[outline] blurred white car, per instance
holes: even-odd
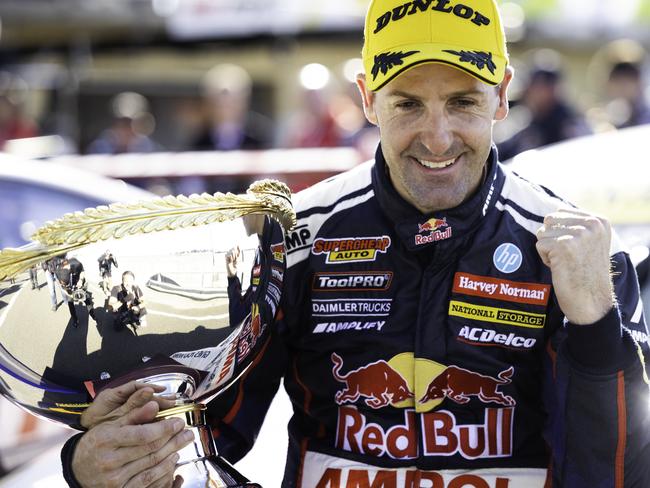
[[[646,144],[650,139],[650,124],[622,130],[587,136],[522,153],[512,159],[509,163],[511,168],[523,177],[548,188],[558,195],[586,210],[592,211],[609,219],[628,248],[639,275],[646,317],[650,309],[650,160],[646,151]]]
[[[45,161],[35,161],[0,153],[0,248],[15,247],[26,243],[34,230],[47,221],[57,218],[66,213],[119,201],[135,201],[154,198],[153,194],[118,180],[109,179],[86,171]]]

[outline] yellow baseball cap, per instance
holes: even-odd
[[[506,41],[498,9],[495,0],[415,0],[411,1],[395,0],[371,0],[366,17],[362,55],[369,89],[377,91],[398,75],[419,64],[433,62],[451,65],[464,71],[489,85],[497,85],[503,80],[508,60]]]

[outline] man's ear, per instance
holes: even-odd
[[[378,125],[377,118],[374,107],[375,93],[368,89],[365,78],[365,74],[359,73],[356,78],[356,82],[362,98],[364,113],[367,119],[370,123],[374,125]]]
[[[508,95],[508,89],[514,75],[514,70],[511,66],[507,66],[506,69],[503,81],[499,84],[498,89],[499,104],[495,113],[494,120],[499,121],[505,119],[508,114],[509,110]]]

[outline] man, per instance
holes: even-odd
[[[69,308],[72,324],[75,328],[79,326],[78,316],[76,310],[76,302],[79,301],[75,295],[78,291],[83,298],[79,303],[86,307],[89,315],[95,322],[94,306],[91,292],[87,291],[87,284],[83,264],[75,258],[64,257],[55,270],[55,275],[61,287],[62,295]]]
[[[499,165],[491,137],[493,123],[508,115],[506,92],[512,76],[495,1],[479,0],[461,3],[448,0],[403,2],[374,0],[368,11],[363,54],[366,74],[358,78],[367,118],[381,128],[381,144],[373,161],[295,195],[298,226],[286,239],[287,254],[282,321],[258,362],[228,399],[226,394],[208,406],[221,454],[235,462],[250,448],[282,375],[294,408],[283,487],[382,487],[507,488],[648,486],[650,445],[649,393],[639,350],[648,353],[648,343],[636,344],[630,331],[643,338],[646,332],[634,270],[604,220],[574,209],[546,190],[526,182]],[[163,401],[151,402],[153,390],[132,385],[105,392],[80,420],[88,428],[115,411],[117,420],[96,425],[62,453],[83,486],[107,478],[140,486],[172,486],[173,451],[185,442],[170,423],[137,425],[154,418]],[[136,429],[152,444],[135,448],[117,439]],[[110,452],[114,462],[100,462]]]
[[[55,273],[60,261],[60,257],[54,257],[40,263],[45,274],[47,285],[48,290],[50,297],[51,303],[51,307],[52,311],[56,311],[58,307],[58,302],[56,292],[56,285],[57,281]],[[63,294],[62,290],[60,294]]]
[[[119,267],[115,258],[108,248],[98,259],[99,272],[102,279],[101,286],[106,294],[110,293],[111,289],[112,266]]]
[[[122,275],[121,284],[112,288],[109,300],[109,306],[115,313],[115,322],[114,326],[116,330],[120,330],[124,328],[128,325],[132,326],[134,333],[139,326],[146,327],[146,310],[144,307],[144,302],[143,293],[139,286],[135,284],[135,278],[133,272],[129,271],[125,271]]]
[[[238,268],[242,258],[242,252],[238,245],[225,252],[225,257],[226,271],[228,283],[227,289],[229,304],[229,326],[234,327],[239,325],[249,313],[255,291],[259,283],[261,270],[264,265],[264,254],[259,247],[256,251],[253,267],[251,273],[249,286],[246,291],[242,293],[242,285],[238,273]],[[250,214],[243,217],[242,220],[247,236],[256,234],[260,240],[263,232],[265,218],[263,214]]]

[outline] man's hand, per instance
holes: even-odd
[[[227,277],[232,277],[236,276],[241,252],[239,246],[236,246],[228,251],[225,256],[227,273]]]
[[[174,481],[173,475],[178,457],[177,451],[189,444],[193,438],[193,433],[183,429],[185,421],[175,418],[153,422],[159,410],[173,406],[173,400],[154,396],[154,392],[164,391],[161,387],[130,382],[118,388],[103,390],[81,417],[81,424],[89,429],[78,442],[73,456],[72,467],[75,477],[84,488],[133,488],[138,487],[163,488],[180,486],[179,480]]]
[[[538,241],[536,247],[544,263],[551,269],[553,286],[561,309],[569,321],[576,324],[590,324],[602,318],[615,303],[610,269],[611,265],[609,253],[611,237],[611,226],[607,220],[578,210],[571,209],[557,211],[546,216],[543,225],[537,232]]]

